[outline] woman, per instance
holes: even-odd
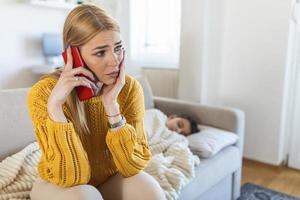
[[[120,65],[123,55],[123,50],[119,27],[117,23],[99,7],[91,5],[80,5],[72,10],[67,17],[64,25],[63,36],[64,46],[67,50],[68,60],[64,67],[49,75],[42,77],[30,90],[27,98],[28,108],[33,124],[36,138],[42,154],[38,166],[38,176],[30,194],[31,199],[38,200],[56,199],[89,200],[110,199],[114,200],[125,199],[165,199],[164,195],[158,183],[149,175],[142,171],[147,164],[151,157],[143,126],[144,106],[143,92],[139,83],[131,76],[125,75],[124,64]],[[74,87],[79,86],[86,86],[94,89],[102,85],[95,96],[82,102],[78,98]],[[70,46],[78,47],[87,68],[72,68],[72,59]],[[78,74],[83,74],[91,79],[92,81]]]

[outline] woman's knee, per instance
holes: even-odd
[[[64,199],[81,200],[103,200],[102,196],[98,190],[98,189],[91,185],[78,185],[70,188],[66,192],[62,193],[61,197],[63,197],[60,199]]]
[[[29,195],[31,200],[37,200],[42,198],[41,194],[42,195],[44,193],[43,188],[46,188],[44,187],[46,182],[39,178],[37,178],[33,184]]]
[[[124,196],[129,198],[124,198],[127,200],[127,199],[131,199],[158,200],[163,200],[165,199],[165,195],[162,189],[157,181],[151,176],[143,171],[141,171],[141,172],[131,177],[125,178],[124,181],[124,189],[125,194]]]
[[[41,200],[41,199],[45,200],[50,199],[65,200],[69,199],[76,200],[103,200],[102,196],[98,190],[98,189],[91,185],[79,185],[65,188],[57,186],[51,183],[44,181],[41,179],[37,179],[35,183],[34,182],[33,187],[30,193],[30,198],[33,200]]]

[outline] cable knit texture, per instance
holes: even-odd
[[[88,125],[92,134],[85,134],[84,137],[79,137],[74,127],[72,118],[66,104],[62,106],[69,123],[56,122],[51,119],[47,111],[47,106],[48,98],[57,81],[50,77],[43,79],[34,84],[30,90],[27,97],[27,103],[29,112],[33,125],[36,138],[42,154],[38,166],[38,173],[40,177],[47,181],[63,187],[67,187],[82,184],[90,184],[94,186],[99,186],[104,182],[112,175],[118,172],[125,177],[132,176],[144,169],[151,157],[148,142],[145,136],[144,125],[144,113],[145,113],[143,92],[142,88],[137,80],[126,74],[126,82],[119,95],[117,100],[120,106],[120,111],[125,117],[127,122],[124,126],[113,132],[108,127],[103,104],[100,96],[96,96],[83,102],[86,110]]]

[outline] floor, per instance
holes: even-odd
[[[282,166],[274,166],[246,159],[243,159],[242,185],[247,182],[263,186],[267,188],[287,194],[298,197],[300,197],[300,170],[293,169]]]

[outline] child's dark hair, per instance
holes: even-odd
[[[196,133],[200,131],[199,127],[198,129],[198,125],[197,123],[194,119],[189,116],[181,115],[179,115],[179,117],[184,118],[188,120],[191,126],[191,132],[190,134]]]

